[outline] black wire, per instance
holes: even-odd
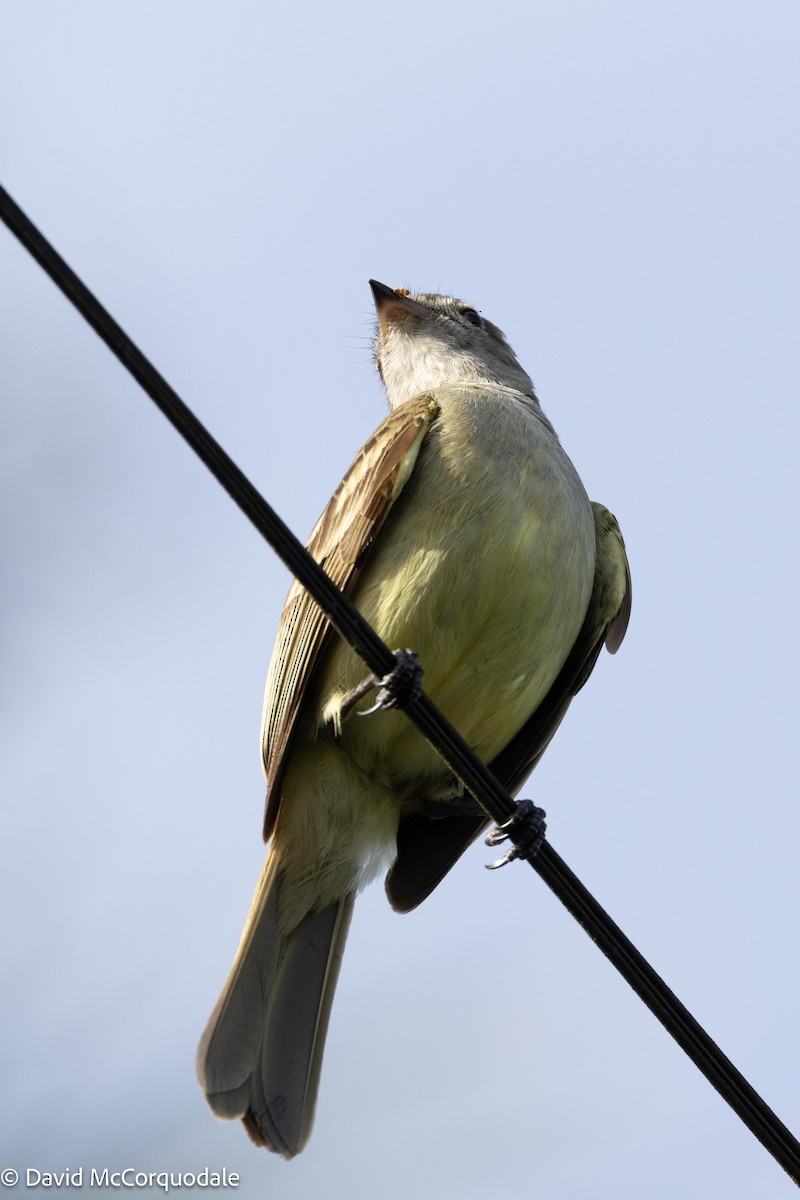
[[[348,599],[339,590],[206,429],[0,185],[0,217],[154,401],[324,611],[339,632],[379,677],[390,672],[395,662],[392,653]],[[796,1183],[800,1183],[800,1143],[727,1058],[558,855],[546,840],[530,863],[715,1088]],[[517,809],[513,799],[423,692],[403,709],[494,821],[504,823]],[[512,830],[510,836],[515,843],[519,835]]]

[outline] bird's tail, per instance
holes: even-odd
[[[312,1130],[322,1057],[330,1010],[353,907],[354,893],[325,908],[307,913],[287,934],[280,931],[278,919],[279,870],[275,853],[268,854],[231,972],[204,1032],[197,1052],[197,1073],[213,1112],[222,1119],[242,1118],[252,1140],[290,1158],[302,1151]]]

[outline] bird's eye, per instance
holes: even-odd
[[[482,330],[484,327],[484,321],[478,312],[472,308],[466,308],[461,310],[461,315],[471,324]]]

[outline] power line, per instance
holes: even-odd
[[[341,592],[187,406],[0,185],[0,217],[115,354],[328,616],[331,622],[379,678],[391,672],[396,663],[393,653]],[[546,840],[528,861],[730,1106],[798,1185],[800,1181],[800,1143],[744,1078]],[[403,709],[496,824],[506,823],[517,811],[518,805],[423,692],[404,701]],[[516,845],[524,846],[525,831],[511,826],[508,837]]]

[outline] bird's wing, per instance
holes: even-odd
[[[631,577],[622,536],[615,517],[604,507],[592,501],[596,538],[596,558],[593,588],[585,619],[574,645],[553,685],[534,713],[489,766],[505,788],[514,795],[541,758],[575,695],[588,680],[604,644],[614,654],[623,640],[631,611]],[[391,905],[398,911],[410,911],[429,894],[487,823],[486,817],[458,815],[434,819],[417,812],[401,821],[398,836],[398,859],[387,877],[386,888]]]
[[[362,447],[311,533],[307,549],[341,590],[349,595],[387,515],[411,475],[421,447],[439,408],[427,392],[394,409]],[[286,753],[307,688],[332,630],[328,620],[297,579],[292,583],[285,603],[267,679],[262,722],[262,753],[267,782],[267,801],[264,826],[265,841],[272,833],[280,801],[280,781]]]
[[[506,747],[491,763],[491,768],[506,789],[515,794],[541,757],[563,718],[571,701],[588,680],[604,644],[611,653],[616,653],[625,635],[631,611],[631,577],[623,540],[616,518],[602,505],[592,502],[596,536],[596,558],[593,590],[583,625],[571,652],[543,702]]]

